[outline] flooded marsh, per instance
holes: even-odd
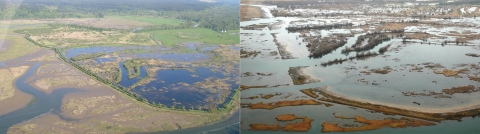
[[[393,12],[377,15],[366,9],[375,9],[366,4],[350,2],[350,5],[357,5],[358,9],[348,6],[348,2],[340,2],[338,6],[320,8],[317,6],[335,5],[329,2],[315,5],[309,1],[298,2],[292,9],[293,2],[286,1],[278,2],[256,1],[255,5],[268,12],[263,12],[262,17],[241,22],[241,48],[246,56],[241,57],[242,105],[242,133],[280,133],[283,125],[279,125],[273,116],[286,114],[303,115],[312,119],[312,128],[305,131],[309,133],[336,132],[380,133],[391,131],[400,133],[410,131],[445,133],[452,132],[475,132],[479,130],[469,126],[461,131],[452,127],[466,125],[465,120],[470,123],[480,121],[469,117],[480,116],[478,104],[475,100],[480,96],[478,78],[480,62],[475,55],[479,53],[478,31],[478,19],[465,14],[451,19],[441,19],[436,16],[428,16],[421,19],[412,15],[400,15],[404,11],[410,11],[417,8],[404,5],[404,9],[394,8],[400,12]],[[301,102],[283,107],[277,107],[280,102],[305,101],[307,100],[326,105],[305,105]],[[283,94],[269,99],[262,99],[262,94]],[[381,4],[377,7],[388,9],[391,5]],[[447,131],[443,129],[447,124],[453,126]],[[267,73],[272,75],[256,75],[256,72]],[[331,115],[345,115],[342,119]],[[458,8],[452,5],[444,8]],[[460,122],[452,124],[451,120]]]

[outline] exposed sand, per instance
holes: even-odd
[[[100,86],[100,84],[88,76],[78,71],[71,66],[67,65],[58,59],[53,56],[53,52],[43,54],[40,58],[36,58],[30,61],[39,61],[43,63],[36,71],[35,75],[26,79],[27,83],[28,84],[48,94],[57,89],[62,88],[79,88],[89,90]]]
[[[329,91],[331,87],[326,87],[328,88],[322,88],[321,90],[329,95],[354,101],[358,101],[358,102],[374,104],[378,105],[382,105],[396,108],[408,110],[413,111],[429,113],[442,113],[457,112],[469,110],[476,109],[480,108],[480,104],[468,104],[457,106],[446,108],[425,108],[408,106],[395,104],[389,103],[380,102],[364,99],[359,98],[355,98],[343,95]]]
[[[15,79],[25,73],[25,71],[30,67],[26,66],[20,66],[18,67],[13,67],[4,69],[0,69],[0,78],[0,101],[13,97],[15,93],[16,88],[14,86]]]
[[[0,115],[3,115],[11,112],[22,108],[26,106],[33,98],[33,96],[29,94],[23,92],[15,88],[15,93],[13,97],[0,101]],[[13,102],[15,103],[12,103]]]

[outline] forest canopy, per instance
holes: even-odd
[[[136,16],[157,17],[174,18],[189,21],[182,25],[195,26],[190,23],[197,23],[199,27],[211,29],[216,31],[229,30],[235,30],[239,29],[239,6],[237,0],[223,0],[212,3],[203,2],[196,0],[144,0],[140,1],[134,0],[81,0],[77,1],[63,0],[36,0],[12,1],[0,0],[0,20],[19,19],[40,19],[63,18],[102,18],[106,16]]]

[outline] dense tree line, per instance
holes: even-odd
[[[225,0],[213,3],[207,3],[196,0],[159,0],[144,0],[140,1],[128,0],[121,1],[111,0],[100,1],[96,0],[67,1],[59,0],[44,0],[40,1],[34,0],[26,0],[21,3],[0,4],[0,19],[37,19],[60,18],[102,18],[108,15],[110,15],[144,16],[174,18],[190,21],[191,22],[182,23],[182,28],[192,28],[197,23],[197,27],[208,28],[216,31],[231,30],[235,30],[239,29],[239,4],[233,0]],[[156,29],[178,29],[181,27],[167,27],[157,26]]]
[[[239,25],[239,7],[238,5],[236,6],[223,6],[215,7],[207,9],[200,11],[196,11],[180,12],[176,14],[176,18],[178,19],[197,22],[199,28],[200,27],[211,29],[216,31],[229,30],[237,30],[240,28]]]

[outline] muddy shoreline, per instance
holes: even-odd
[[[294,85],[300,85],[312,83],[316,83],[321,82],[320,80],[312,78],[312,77],[304,72],[304,69],[308,68],[310,66],[301,66],[297,67],[290,67],[288,73],[291,77],[292,81],[293,81]]]
[[[402,115],[410,117],[413,117],[426,120],[438,122],[445,120],[456,120],[461,121],[462,118],[476,116],[480,115],[480,104],[468,106],[461,107],[440,109],[424,108],[412,107],[389,104],[378,102],[374,102],[345,96],[328,91],[328,87],[323,87],[319,88],[314,88],[309,90],[319,93],[324,96],[318,100],[334,103],[351,106],[363,108],[383,113],[389,115]]]

